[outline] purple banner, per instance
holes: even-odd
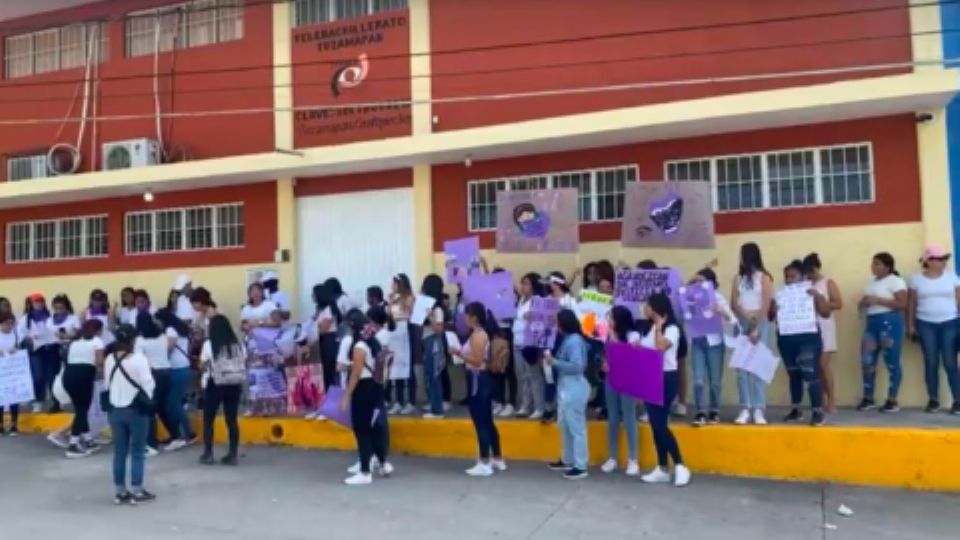
[[[560,309],[560,305],[558,301],[552,298],[546,298],[534,297],[531,301],[531,305],[524,335],[524,344],[529,347],[536,347],[542,349],[553,349],[557,335],[557,325],[556,316]]]
[[[350,408],[345,411],[340,410],[340,404],[345,391],[341,386],[334,385],[327,389],[324,399],[318,411],[318,413],[324,416],[334,422],[348,428],[352,427]]]
[[[497,193],[497,237],[496,248],[498,252],[515,253],[577,253],[579,246],[579,230],[578,193],[576,189],[566,189],[527,191],[502,191]]]
[[[478,237],[468,237],[466,238],[444,242],[444,246],[446,273],[446,282],[451,283],[462,283],[467,277],[481,273],[481,263]]]
[[[615,292],[615,304],[629,308],[634,315],[639,315],[639,306],[647,301],[650,296],[658,292],[666,294],[670,297],[676,314],[680,312],[679,290],[682,282],[682,277],[679,271],[673,268],[667,268],[648,270],[627,268],[618,270],[616,275]]]
[[[496,273],[469,276],[463,283],[464,297],[471,302],[481,302],[498,320],[511,319],[516,315],[516,300],[512,272],[498,272]]]
[[[680,287],[681,314],[684,321],[687,334],[692,338],[723,334],[723,320],[721,314],[715,310],[717,301],[716,292],[711,283],[706,281]]]
[[[623,245],[628,247],[690,249],[707,249],[715,247],[713,213],[710,182],[700,181],[682,182],[632,182],[628,184],[625,200],[621,239]]]
[[[663,405],[664,395],[663,356],[660,352],[652,349],[636,347],[630,344],[614,342],[606,344],[606,353],[609,370],[608,379],[612,388],[618,392],[634,397],[648,403]]]

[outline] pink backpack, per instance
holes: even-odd
[[[312,370],[310,366],[304,365],[297,368],[297,377],[291,393],[293,404],[298,410],[316,410],[319,406],[323,393],[314,380]]]

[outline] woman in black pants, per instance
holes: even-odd
[[[205,386],[203,404],[203,425],[204,451],[199,461],[204,464],[214,464],[212,450],[214,426],[217,412],[222,402],[228,432],[229,452],[220,462],[226,465],[237,465],[239,438],[238,412],[242,389],[242,377],[234,384],[216,383],[211,375],[212,367],[204,375]],[[208,337],[202,347],[200,359],[202,364],[225,361],[235,365],[238,372],[242,373],[246,353],[233,330],[230,322],[225,316],[217,314],[210,319]]]
[[[338,328],[342,321],[342,316],[332,291],[325,285],[315,285],[313,289],[313,297],[316,307],[315,323],[318,327],[319,347],[325,390],[337,383]]]
[[[346,485],[367,485],[372,483],[371,464],[372,457],[376,456],[381,474],[387,476],[394,470],[387,460],[387,446],[388,436],[385,432],[387,428],[384,406],[384,384],[387,366],[381,353],[381,346],[375,335],[377,329],[360,310],[354,309],[348,313],[347,322],[352,340],[348,354],[351,361],[349,379],[340,406],[342,411],[350,410],[351,421],[358,448],[360,470],[345,480]]]
[[[93,396],[94,384],[98,369],[103,365],[105,346],[100,337],[103,325],[99,319],[89,319],[84,322],[77,339],[69,345],[66,364],[63,375],[63,385],[73,404],[74,416],[71,426],[69,444],[66,454],[67,458],[84,458],[97,449],[91,438],[88,415]]]

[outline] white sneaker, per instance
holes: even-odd
[[[244,418],[245,417],[253,417],[254,415],[252,410],[248,410],[243,413]]]
[[[443,402],[443,406],[442,404],[443,410],[445,412],[449,412],[452,408],[452,404],[449,402]]]
[[[308,420],[313,420],[317,417],[318,413],[316,412],[311,412],[306,414],[305,413],[304,419],[310,421]]]
[[[351,486],[357,486],[368,485],[372,484],[372,476],[373,475],[369,474],[358,473],[351,476],[344,480],[344,484]]]
[[[385,462],[382,466],[377,467],[379,475],[382,477],[387,477],[392,475],[394,471],[394,467],[389,462]]]
[[[465,471],[467,475],[475,477],[488,477],[493,475],[494,473],[493,467],[489,464],[478,462],[475,466]]]
[[[503,406],[501,404],[495,403],[493,406],[492,412],[493,416],[499,416],[500,412],[503,410]]]
[[[518,418],[522,418],[530,416],[530,412],[525,409],[522,408],[517,410],[514,413],[514,417]]]
[[[618,464],[616,459],[611,458],[604,462],[601,467],[601,471],[608,474],[614,472],[617,468]]]
[[[358,460],[356,463],[347,469],[347,473],[353,475],[361,473],[361,466]],[[375,456],[371,458],[370,466],[371,470],[377,469],[378,465],[378,460]]]
[[[444,418],[444,415],[440,414],[435,414],[428,412],[424,414],[423,414],[422,418],[425,419],[440,419]]]
[[[495,459],[491,461],[492,468],[497,472],[505,472],[508,468],[507,464],[506,464],[505,460],[501,459]]]
[[[691,473],[689,469],[682,464],[677,464],[674,469],[674,485],[677,487],[682,487],[688,485],[691,479]]]
[[[739,425],[746,425],[750,420],[750,409],[742,409],[738,417],[734,420],[734,424]]]
[[[428,404],[423,406],[422,405],[421,410],[423,412],[428,412],[431,410],[431,406]]]
[[[36,414],[42,413],[43,409],[43,405],[40,403],[34,403],[32,406],[32,411],[35,415]]]
[[[628,461],[628,465],[626,471],[626,475],[631,477],[639,475],[640,471],[638,463],[632,460]]]
[[[187,442],[181,439],[176,439],[164,447],[163,450],[165,452],[173,452],[181,449],[187,446]]]
[[[544,414],[542,410],[535,410],[529,417],[529,419],[534,420],[539,420],[543,418],[543,414]]]
[[[755,409],[753,415],[753,420],[756,425],[767,425],[768,423],[765,418],[764,413],[762,409]]]
[[[648,413],[645,412],[640,416],[639,421],[641,423],[649,423],[649,418]]]
[[[321,414],[317,414],[314,418],[315,421],[320,422],[327,421],[327,417]]]
[[[674,405],[673,410],[673,415],[680,417],[685,417],[688,413],[686,405],[682,404],[678,402]]]
[[[413,404],[408,404],[401,409],[399,414],[404,415],[408,415],[412,414],[416,412],[416,408]]]
[[[394,403],[389,409],[387,412],[392,415],[396,415],[400,413],[402,409],[402,406],[398,403]]]
[[[69,440],[64,436],[62,436],[58,433],[51,433],[46,437],[48,441],[59,448],[63,449],[67,449],[69,446]]]
[[[147,458],[154,457],[158,455],[159,455],[159,451],[156,449],[150,446],[146,446],[146,450],[145,454]]]
[[[671,476],[667,471],[660,467],[656,467],[649,473],[641,477],[641,480],[646,483],[669,483],[671,480]]]
[[[502,408],[499,414],[500,417],[511,417],[515,415],[515,410],[512,405],[508,404]]]

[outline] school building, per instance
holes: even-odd
[[[38,13],[26,3],[0,22],[3,75],[0,86],[0,231],[4,248],[0,292],[18,306],[27,292],[67,293],[79,304],[97,286],[116,296],[124,285],[146,288],[160,302],[181,271],[211,290],[226,314],[238,315],[248,281],[263,269],[277,270],[300,315],[311,313],[310,290],[316,282],[337,275],[352,296],[403,271],[419,279],[442,268],[442,242],[477,233],[489,262],[514,271],[565,271],[601,258],[634,264],[645,257],[692,272],[716,256],[725,288],[735,272],[739,244],[756,240],[776,278],[787,261],[816,250],[843,292],[846,306],[839,316],[840,346],[835,368],[841,405],[854,405],[860,394],[859,339],[862,324],[855,309],[875,251],[893,252],[904,274],[915,271],[921,248],[928,243],[956,246],[954,208],[960,200],[960,119],[952,103],[960,81],[948,62],[959,56],[960,7],[910,0],[644,0],[335,0],[256,1],[54,0],[57,10]],[[718,242],[715,250],[653,251],[619,247],[624,188],[629,181],[710,181]],[[492,250],[497,191],[572,186],[580,190],[581,248],[579,255],[501,255]],[[908,345],[901,403],[914,406],[926,402],[919,351]],[[773,404],[788,401],[783,372],[769,391]],[[735,376],[727,376],[725,402],[735,402]]]

